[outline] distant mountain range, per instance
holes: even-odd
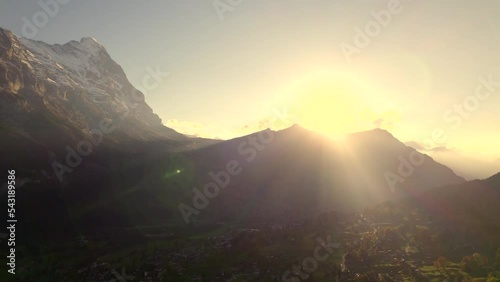
[[[460,234],[468,237],[471,242],[491,243],[494,242],[499,243],[500,222],[498,216],[500,213],[500,205],[498,205],[500,197],[500,173],[483,180],[476,180],[454,185],[450,185],[431,189],[419,195],[412,195],[399,200],[399,205],[411,210],[415,207],[424,212],[438,225],[446,229],[452,234]]]
[[[203,186],[214,181],[208,172],[220,173],[228,163],[235,161],[240,165],[243,172],[239,175],[232,177],[224,191],[210,203],[218,217],[234,221],[235,211],[245,210],[245,217],[251,220],[267,220],[310,215],[322,210],[357,211],[368,205],[373,205],[384,201],[422,192],[430,188],[453,184],[465,183],[464,179],[457,175],[449,168],[436,162],[431,158],[400,142],[387,131],[379,129],[351,134],[340,143],[296,125],[281,131],[272,131],[268,130],[206,147],[190,153],[192,159],[198,160],[195,175],[201,179],[198,188],[202,190]],[[185,203],[189,202],[192,193],[188,193]],[[266,138],[273,140],[267,144]],[[212,216],[208,211],[205,215]]]
[[[198,213],[189,218],[191,222],[291,220],[329,210],[354,211],[389,200],[422,194],[434,187],[462,184],[466,181],[447,167],[403,144],[388,132],[380,129],[350,134],[342,141],[335,141],[296,125],[281,131],[267,130],[227,141],[191,138],[164,126],[160,119],[144,101],[144,95],[131,85],[122,69],[110,56],[104,47],[92,38],[53,45],[27,39],[19,39],[9,31],[0,28],[0,153],[2,157],[2,169],[20,169],[27,180],[25,193],[33,193],[25,203],[38,212],[40,204],[36,195],[45,198],[50,208],[37,216],[41,222],[55,216],[63,217],[68,207],[57,201],[61,197],[68,197],[72,214],[79,214],[78,221],[88,224],[131,224],[130,216],[145,215],[148,221],[169,219],[170,222],[182,222],[186,219],[179,210],[181,204],[196,209]],[[71,167],[72,172],[60,180],[54,169],[54,161],[67,166],[69,150],[85,151],[83,140],[92,146],[92,154],[80,161],[81,167]],[[203,193],[207,185],[220,186],[216,197],[198,196],[207,198],[203,208],[196,208],[194,187]],[[62,186],[67,188],[62,196],[55,187]],[[487,181],[498,183],[498,175]],[[229,174],[228,169],[239,173]]]

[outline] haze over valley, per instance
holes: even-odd
[[[5,216],[5,227],[0,230],[0,281],[407,281],[500,281],[500,191],[499,70],[500,22],[496,21],[499,5],[496,1],[471,2],[379,1],[296,1],[258,2],[217,0],[201,3],[165,1],[82,1],[42,0],[34,3],[8,1],[0,3],[0,206]]]

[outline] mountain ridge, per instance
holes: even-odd
[[[161,120],[145,102],[144,95],[131,84],[121,66],[111,58],[104,46],[91,37],[85,37],[77,41],[70,41],[64,44],[49,44],[24,38],[19,39],[10,31],[0,28],[0,126],[2,138],[2,155],[12,163],[22,165],[27,158],[44,165],[52,154],[64,158],[66,146],[76,147],[82,141],[91,139],[97,132],[103,132],[102,124],[107,124],[112,130],[103,136],[101,148],[107,147],[133,151],[149,142],[153,142],[165,150],[170,150],[195,142],[205,142],[200,139],[191,139],[163,125]],[[13,151],[5,148],[17,148],[19,157],[13,156]]]
[[[0,78],[3,74],[8,84],[0,84],[2,98],[11,104],[0,111],[3,133],[9,137],[2,141],[21,144],[20,140],[36,141],[40,148],[36,155],[47,163],[47,152],[61,159],[67,155],[65,148],[91,136],[92,130],[103,120],[118,121],[115,131],[105,136],[111,150],[124,149],[118,161],[110,161],[107,153],[93,160],[75,179],[84,179],[90,176],[100,179],[97,175],[104,177],[101,189],[107,189],[104,180],[110,169],[118,166],[136,181],[149,174],[143,167],[153,167],[154,172],[168,160],[179,158],[186,167],[176,168],[178,172],[189,170],[193,185],[201,185],[211,180],[205,175],[211,171],[217,171],[231,160],[238,161],[247,172],[228,184],[233,188],[215,200],[215,214],[228,214],[225,209],[244,204],[257,194],[263,197],[255,203],[254,212],[247,215],[254,220],[269,215],[284,215],[289,205],[297,212],[309,213],[318,208],[326,208],[333,204],[344,210],[355,209],[398,196],[406,190],[419,191],[437,186],[460,183],[465,180],[431,158],[405,145],[386,130],[377,129],[349,134],[343,141],[334,140],[296,124],[286,129],[275,131],[269,129],[225,141],[191,139],[165,127],[142,98],[135,113],[122,120],[115,117],[134,110],[125,98],[130,98],[131,91],[138,91],[128,81],[123,70],[109,55],[103,46],[91,38],[52,45],[26,39],[19,40],[11,33],[0,30]],[[421,165],[408,168],[412,155],[426,161]],[[142,144],[143,155],[137,156],[133,148],[138,143]],[[183,187],[174,198],[190,191],[191,187]],[[397,183],[389,183],[388,172]],[[21,160],[26,161],[34,153],[29,153]],[[196,142],[210,145],[202,148]],[[24,147],[34,148],[33,143]]]
[[[201,188],[212,180],[208,177],[204,177],[203,173],[212,172],[216,173],[229,162],[238,162],[245,174],[233,178],[220,196],[214,200],[213,211],[204,213],[208,220],[215,218],[231,222],[230,210],[237,210],[238,206],[246,205],[248,201],[254,201],[254,210],[247,215],[249,220],[266,220],[282,218],[292,209],[298,214],[310,214],[319,209],[327,210],[333,206],[342,211],[356,211],[365,206],[414,194],[419,194],[435,187],[464,183],[464,179],[445,166],[435,161],[429,156],[418,152],[414,149],[405,145],[386,130],[377,129],[354,133],[339,141],[296,125],[285,129],[274,131],[268,129],[199,149],[190,153],[193,159],[197,160],[198,168],[193,174],[198,175],[201,180],[196,186]],[[399,172],[401,167],[409,163],[414,154],[425,161],[421,164],[413,165],[409,174]],[[389,172],[401,179],[392,187],[386,176]],[[252,199],[258,195],[259,199]]]

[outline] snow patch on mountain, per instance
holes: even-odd
[[[50,45],[44,42],[21,38],[20,40],[29,50],[32,56],[28,57],[38,73],[41,77],[44,74],[61,85],[84,88],[90,90],[96,94],[103,95],[98,87],[92,87],[93,83],[100,82],[95,80],[89,81],[89,73],[95,74],[96,79],[103,76],[92,69],[92,62],[96,63],[99,58],[99,53],[105,50],[96,43],[92,44],[88,39],[82,39],[82,43],[74,41],[69,42],[63,45]]]
[[[3,96],[3,103],[10,103],[14,107],[3,107],[17,114],[16,119],[7,122],[14,128],[21,128],[24,123],[23,116],[25,112],[39,112],[51,117],[55,120],[61,120],[70,127],[86,132],[104,119],[111,120],[120,123],[120,132],[127,136],[144,140],[156,140],[164,138],[175,140],[186,140],[185,136],[163,126],[161,120],[145,102],[144,95],[131,84],[121,66],[114,61],[103,46],[98,41],[91,37],[85,37],[78,41],[71,41],[64,44],[49,44],[39,41],[16,37],[12,32],[0,28],[0,75],[5,81],[0,84],[0,90],[5,90],[14,95]],[[13,116],[10,112],[5,116]]]
[[[71,41],[62,45],[58,44],[51,45],[46,43],[25,38],[21,38],[20,42],[28,49],[26,59],[28,64],[33,67],[37,76],[55,84],[60,87],[67,87],[81,91],[91,96],[89,98],[97,104],[107,104],[111,107],[109,112],[116,113],[123,112],[131,109],[133,105],[132,99],[123,99],[124,94],[130,96],[131,93],[123,93],[122,89],[124,81],[128,82],[125,75],[119,66],[111,58],[104,47],[98,41],[91,37],[86,37],[78,41]]]

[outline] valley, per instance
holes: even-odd
[[[227,140],[187,136],[167,126],[146,102],[145,95],[130,83],[125,72],[101,43],[90,37],[61,44],[50,44],[18,36],[0,27],[0,171],[15,170],[17,179],[16,194],[16,276],[0,271],[0,281],[83,281],[157,281],[242,282],[259,281],[308,282],[347,281],[500,281],[500,173],[481,180],[467,181],[448,167],[436,161],[425,150],[407,146],[388,130],[377,127],[336,138],[295,124],[281,129],[274,129],[276,121],[284,123],[282,114],[259,124],[260,130]],[[163,70],[149,68],[145,83],[152,87],[151,81],[167,75]],[[6,182],[0,188],[1,198],[7,198],[9,188]],[[8,200],[1,200],[0,209],[8,210]],[[13,252],[2,242],[1,254]],[[7,266],[9,257],[1,256],[0,263]],[[433,140],[441,138],[434,130]]]

